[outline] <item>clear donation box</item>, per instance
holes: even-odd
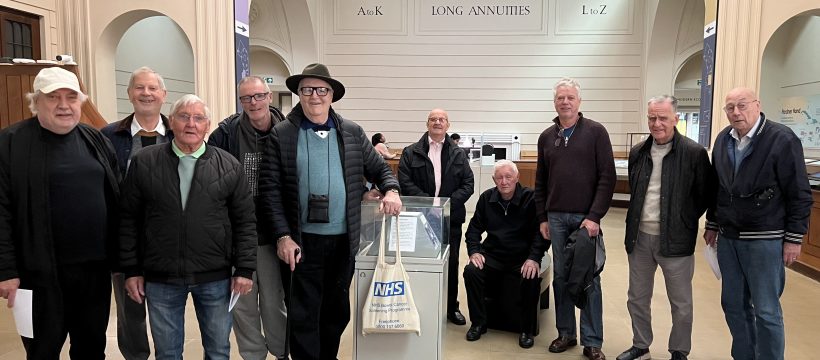
[[[356,256],[354,279],[355,289],[355,319],[353,359],[362,360],[444,359],[444,344],[446,315],[447,267],[449,251],[450,198],[413,197],[401,196],[403,207],[398,219],[389,216],[382,229],[383,214],[379,213],[379,201],[366,201],[362,203],[362,212],[360,248]],[[370,289],[379,249],[379,241],[382,231],[386,232],[386,262],[394,263],[397,244],[401,247],[402,262],[408,274],[410,286],[419,315],[421,328],[420,336],[414,333],[376,334],[362,335],[362,309]],[[398,239],[396,233],[396,221],[398,221]]]

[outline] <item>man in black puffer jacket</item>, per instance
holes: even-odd
[[[434,109],[428,114],[427,123],[428,131],[423,134],[419,141],[405,148],[401,157],[398,170],[400,183],[404,195],[432,197],[449,197],[451,209],[449,235],[448,293],[447,298],[447,319],[459,326],[467,323],[460,311],[457,298],[459,273],[460,268],[458,263],[461,244],[462,226],[466,217],[465,203],[474,192],[474,177],[465,153],[451,141],[446,133],[450,126],[447,112],[441,109]]]
[[[126,277],[126,288],[130,299],[140,303],[147,297],[150,322],[157,358],[182,358],[185,305],[189,291],[193,296],[205,351],[211,359],[230,359],[230,344],[231,316],[227,309],[232,293],[247,294],[252,288],[252,275],[256,265],[256,228],[253,203],[247,180],[241,165],[232,155],[218,148],[205,145],[204,138],[210,123],[210,113],[203,101],[194,95],[185,95],[172,106],[170,120],[176,138],[170,143],[146,148],[134,155],[123,188],[121,204],[123,214],[120,227],[120,265]]]
[[[401,207],[398,191],[399,186],[390,169],[357,124],[344,119],[331,108],[331,103],[343,98],[345,87],[330,76],[327,66],[320,64],[310,64],[300,74],[289,77],[285,83],[291,91],[299,95],[300,101],[288,115],[286,121],[275,125],[263,155],[259,178],[261,224],[271,227],[277,244],[277,255],[287,265],[282,272],[284,287],[292,289],[288,302],[288,321],[291,327],[289,341],[292,359],[336,359],[341,336],[350,319],[349,289],[354,267],[354,258],[359,246],[361,211],[360,203],[364,192],[363,178],[377,185],[383,193],[382,212],[397,215]]]

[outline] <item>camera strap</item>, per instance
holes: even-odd
[[[330,192],[330,150],[329,152],[330,141],[326,136],[331,132],[328,130],[315,130],[317,135],[327,140],[327,157],[326,161],[327,171],[327,187],[326,191],[329,202]],[[308,130],[304,130],[305,134],[307,151],[308,153],[307,160],[308,170],[307,168],[308,180],[308,192],[311,193],[311,173],[310,158],[311,160],[310,151],[311,148],[310,143],[310,139],[311,135],[309,134]],[[326,133],[324,137],[317,133],[320,131],[325,131]]]

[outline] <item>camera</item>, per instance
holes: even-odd
[[[74,62],[73,58],[71,55],[67,55],[63,54],[62,55],[58,55],[56,56],[56,60],[61,61],[65,64],[70,65],[76,65],[76,62]]]

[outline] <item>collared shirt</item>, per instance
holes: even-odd
[[[192,180],[197,159],[205,153],[206,149],[206,145],[204,142],[197,150],[190,154],[186,154],[178,147],[174,141],[171,141],[172,145],[171,145],[174,152],[179,158],[178,172],[179,176],[179,187],[181,198],[181,204],[184,211],[186,206]]]
[[[436,141],[428,136],[429,145],[428,156],[432,163],[434,170],[435,186],[436,188],[434,196],[438,196],[440,190],[441,184],[442,168],[441,159],[441,155],[443,147],[443,141]]]
[[[759,116],[755,123],[755,125],[741,138],[738,137],[738,133],[736,129],[732,128],[729,133],[735,141],[737,149],[741,151],[749,145],[753,137],[757,131],[760,125],[761,121],[761,117]]]
[[[142,130],[146,132],[157,132],[161,136],[165,136],[166,132],[166,129],[164,125],[160,116],[158,120],[157,125],[154,129],[144,129],[135,118],[132,120],[131,125],[130,132],[132,136],[136,136],[139,131]]]

